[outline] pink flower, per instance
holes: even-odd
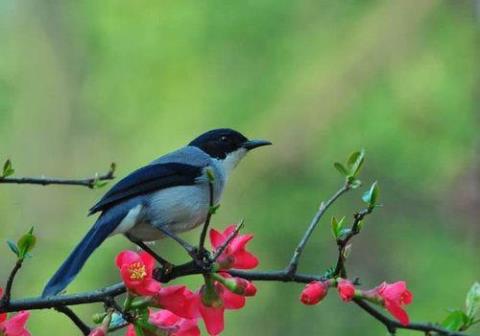
[[[10,319],[6,320],[6,314],[2,314],[0,317],[0,335],[11,336],[32,336],[25,327],[25,325],[29,317],[30,313],[27,311],[21,311],[10,318]]]
[[[197,295],[198,310],[204,322],[209,335],[218,335],[224,330],[224,313],[225,309],[241,309],[245,304],[245,297],[231,292],[218,283],[212,288],[213,293],[208,293],[206,286],[202,286],[202,287]]]
[[[230,242],[217,261],[222,269],[236,268],[241,269],[254,269],[258,264],[258,260],[256,256],[245,250],[246,245],[254,236],[250,234],[244,235],[239,234]],[[222,245],[235,230],[235,225],[230,225],[221,233],[214,229],[210,229],[210,240],[212,245],[215,250],[219,249]]]
[[[340,297],[344,302],[348,302],[352,300],[355,296],[355,287],[351,281],[343,279],[340,279],[337,284],[337,289]]]
[[[107,335],[106,332],[103,327],[98,327],[94,329],[89,333],[89,335],[87,336],[103,336]]]
[[[152,302],[155,307],[162,308],[167,310],[178,316],[183,318],[190,319],[198,317],[198,310],[196,304],[195,294],[188,289],[184,286],[176,285],[165,287],[161,288],[152,298]]]
[[[409,317],[406,311],[403,309],[405,305],[410,304],[413,298],[413,294],[408,290],[405,281],[400,281],[390,284],[384,282],[381,284],[374,290],[383,300],[385,308],[389,311],[391,315],[397,319],[402,325],[409,325]]]
[[[255,296],[257,290],[253,283],[245,279],[237,277],[234,277],[228,273],[224,272],[218,273],[219,277],[216,277],[217,283],[220,284],[228,290],[235,294],[243,296]]]
[[[176,331],[171,336],[200,336],[200,331],[198,327],[196,319],[188,319],[182,318],[167,310],[160,310],[150,315],[150,322],[155,325],[161,327],[165,327],[176,328]]]
[[[0,323],[2,323],[7,317],[7,313],[0,313]],[[0,299],[2,298],[3,290],[4,289],[0,287]]]
[[[240,295],[249,297],[250,296],[255,296],[257,291],[257,290],[253,283],[245,279],[236,277],[232,277],[233,282],[234,281],[236,288],[234,292]]]
[[[306,285],[301,294],[300,298],[302,303],[306,305],[312,305],[316,304],[325,298],[327,294],[329,286],[327,282],[319,281],[313,281]]]
[[[132,292],[138,295],[144,295],[146,296],[153,295],[159,291],[161,287],[160,283],[156,281],[152,278],[152,275],[155,264],[155,260],[151,255],[146,252],[142,251],[139,253],[127,250],[118,254],[116,258],[116,264],[120,271],[125,286]]]
[[[167,310],[158,310],[158,311],[150,313],[149,318],[149,322],[160,329],[167,331],[169,331],[168,336],[200,336],[200,331],[197,325],[197,319],[185,319],[178,316]],[[125,336],[136,336],[136,334],[133,325],[130,324],[127,329]]]

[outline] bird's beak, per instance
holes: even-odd
[[[259,147],[268,145],[272,145],[273,144],[269,141],[263,140],[247,140],[243,145],[244,148],[248,150],[250,150]]]

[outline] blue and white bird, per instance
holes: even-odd
[[[165,235],[157,228],[162,228],[174,234],[190,230],[205,222],[209,210],[210,194],[207,170],[214,174],[213,195],[214,204],[218,204],[226,183],[231,172],[248,151],[261,146],[270,145],[270,141],[260,140],[249,140],[243,135],[235,130],[224,128],[209,131],[197,137],[186,146],[168,154],[133,172],[118,182],[90,209],[89,214],[102,213],[95,223],[46,285],[42,296],[51,296],[63,291],[79,272],[93,251],[108,237],[117,234],[124,234],[131,240],[145,242],[161,239]]]

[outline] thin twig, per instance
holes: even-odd
[[[125,288],[122,283],[91,292],[49,297],[45,298],[40,297],[16,300],[10,302],[8,309],[0,308],[0,313],[5,312],[13,312],[22,310],[43,309],[53,308],[66,305],[75,305],[99,302],[109,302],[114,297],[125,293]],[[308,283],[315,280],[319,281],[326,280],[325,275],[320,275],[302,274],[298,273],[291,277],[286,270],[272,271],[252,271],[228,270],[231,275],[249,280],[264,281],[273,281],[303,283]],[[374,308],[369,304],[360,299],[354,299],[354,302],[364,310],[385,325],[391,331],[398,329],[405,329],[421,331],[430,331],[438,333],[445,336],[468,336],[467,334],[450,331],[429,323],[411,323],[405,326],[385,316]],[[165,279],[169,281],[176,278],[194,274],[200,274],[204,271],[193,263],[178,266],[173,269],[171,274],[167,275]]]
[[[89,335],[91,328],[80,319],[69,307],[65,306],[57,306],[59,307],[55,307],[55,310],[64,314],[78,327],[83,334],[84,335]]]
[[[244,224],[244,220],[242,219],[238,225],[236,225],[235,229],[227,238],[216,251],[212,259],[212,262],[215,262],[221,255],[231,242],[238,234],[240,230],[243,226]]]
[[[313,218],[310,223],[308,228],[300,241],[297,246],[289,263],[287,267],[287,272],[292,276],[296,273],[301,255],[308,241],[319,222],[322,217],[326,211],[340,196],[346,192],[351,189],[350,185],[347,181],[328,201],[322,202],[318,210]]]
[[[407,325],[402,325],[397,321],[389,318],[378,311],[371,305],[363,300],[358,298],[352,299],[358,306],[385,326],[389,333],[394,334],[397,329],[402,329],[419,331],[426,332],[434,332],[444,336],[468,336],[468,334],[463,333],[449,330],[438,326],[431,323],[410,323]]]
[[[209,190],[209,208],[205,222],[202,228],[202,229],[199,242],[199,253],[201,254],[205,251],[204,246],[208,229],[211,219],[212,215],[213,215],[215,210],[214,207],[214,192],[213,181],[212,181],[209,176],[208,184]]]
[[[347,277],[347,275],[344,263],[345,263],[345,250],[349,243],[352,238],[356,235],[360,233],[360,224],[363,219],[372,212],[373,208],[369,207],[358,212],[354,214],[354,220],[349,232],[345,237],[340,237],[337,241],[338,251],[338,255],[336,264],[335,269],[333,273],[334,277],[339,276],[345,278]]]
[[[11,297],[11,292],[13,285],[14,280],[17,273],[22,266],[23,262],[23,259],[19,258],[16,263],[9,275],[6,286],[5,287],[5,292],[3,296],[0,301],[0,307],[7,306],[9,305]]]
[[[143,241],[135,239],[134,237],[129,234],[125,234],[126,237],[132,242],[156,259],[157,262],[164,266],[172,264],[160,256],[143,242]]]
[[[329,271],[322,275],[300,274],[296,272],[301,255],[308,241],[321,218],[329,207],[343,194],[351,188],[350,183],[345,183],[328,201],[322,202],[319,209],[314,216],[307,230],[300,241],[287,267],[281,270],[273,271],[252,271],[232,270],[228,271],[231,275],[249,280],[306,283],[313,281],[323,281],[331,278],[341,273],[346,274],[343,255],[350,239],[359,232],[359,224],[364,217],[371,212],[371,209],[366,209],[354,215],[354,222],[350,232],[338,242],[340,257],[334,272]],[[7,282],[5,294],[0,301],[0,313],[39,309],[48,309],[53,308],[67,315],[80,329],[86,335],[90,329],[68,306],[100,302],[110,307],[112,306],[122,314],[122,308],[115,302],[115,297],[126,293],[125,286],[121,283],[93,291],[68,295],[60,295],[49,297],[38,297],[15,300],[10,300],[11,290],[15,276],[21,266],[20,259],[13,269]],[[407,325],[403,325],[396,321],[387,317],[359,297],[353,300],[361,308],[384,325],[392,335],[399,329],[404,329],[420,331],[428,334],[435,333],[445,336],[467,336],[467,334],[451,331],[431,323],[411,323]],[[33,182],[27,180],[31,178],[19,179],[5,178],[0,180],[0,183],[29,183],[45,185],[52,184],[84,185],[93,188],[98,180],[113,178],[113,165],[111,171],[106,175],[84,180],[34,179]],[[173,267],[170,272],[155,272],[154,276],[158,281],[167,282],[176,278],[197,274],[205,274],[206,269],[194,259],[193,261]],[[215,209],[213,203],[213,182],[209,178],[210,206],[200,239],[198,252],[202,253],[209,224]],[[215,254],[214,260],[219,256],[238,233],[243,222],[242,221]]]
[[[47,185],[64,185],[81,186],[85,186],[89,188],[94,188],[99,181],[103,181],[110,180],[114,179],[115,165],[113,162],[108,172],[102,175],[97,175],[93,177],[81,179],[68,179],[48,177],[10,177],[0,178],[0,184],[29,184],[46,186]]]

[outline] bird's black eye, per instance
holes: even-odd
[[[228,137],[226,136],[222,136],[220,139],[220,141],[224,142],[228,142]]]

